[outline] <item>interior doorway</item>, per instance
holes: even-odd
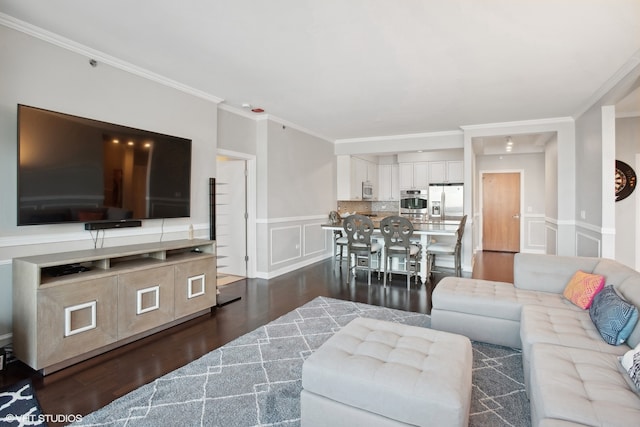
[[[521,223],[520,219],[521,205],[521,172],[495,172],[495,173],[482,173],[482,249],[486,251],[515,252],[520,252],[520,235]]]
[[[218,277],[217,282],[218,286],[223,286],[241,279],[248,277],[248,220],[247,197],[247,160],[233,158],[225,156],[217,156],[216,161],[217,176],[216,183],[216,243],[218,259]]]

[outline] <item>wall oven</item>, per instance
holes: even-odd
[[[400,213],[405,216],[419,217],[424,219],[428,219],[428,190],[405,190],[401,191],[400,206]]]

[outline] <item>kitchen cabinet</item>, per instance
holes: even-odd
[[[379,166],[378,171],[378,200],[399,200],[399,164],[384,164]]]
[[[358,200],[362,199],[362,183],[365,181],[369,181],[369,165],[371,162],[355,157],[351,157],[351,194],[350,200]]]
[[[464,180],[464,174],[463,161],[433,161],[429,163],[429,173],[428,180],[430,184],[435,183],[462,183]]]
[[[369,181],[374,184],[374,199],[377,195],[378,179],[378,164],[356,157],[341,155],[337,157],[337,196],[338,200],[362,200],[362,182]]]
[[[378,177],[378,164],[371,162],[366,162],[367,166],[367,170],[366,181],[373,183],[374,187],[374,198],[377,197]]]
[[[417,162],[413,163],[399,163],[399,186],[401,190],[410,189],[424,189],[428,187],[428,162]]]

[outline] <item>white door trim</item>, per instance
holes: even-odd
[[[252,278],[256,278],[257,260],[257,221],[256,223],[257,206],[256,156],[249,154],[223,149],[217,149],[216,155],[229,157],[230,158],[246,161],[247,169],[247,212],[248,216],[247,221],[247,254],[249,258],[247,266],[247,277]]]

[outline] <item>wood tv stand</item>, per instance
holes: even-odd
[[[178,240],[51,254],[13,259],[13,339],[14,353],[17,358],[45,375],[206,313],[216,304],[216,265],[215,242],[208,240]]]

